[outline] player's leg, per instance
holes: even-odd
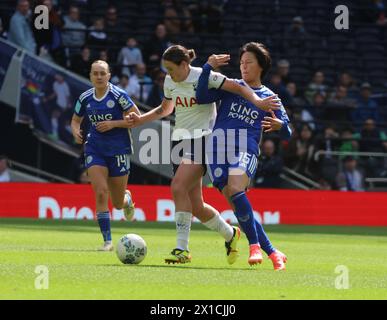
[[[107,167],[100,165],[93,165],[88,168],[88,174],[90,178],[91,184],[94,192],[96,204],[96,211],[97,219],[104,241],[104,246],[100,249],[103,251],[109,251],[113,250],[111,234],[110,221],[110,214],[108,206],[109,193],[108,184],[108,171]]]
[[[189,250],[189,237],[192,219],[192,208],[189,196],[189,191],[195,183],[192,179],[200,178],[201,166],[187,159],[182,159],[180,165],[174,167],[175,174],[171,184],[171,189],[175,205],[176,238],[176,246],[165,260],[166,263],[186,263],[191,261],[191,256]]]
[[[248,261],[250,265],[256,264],[262,262],[262,255],[260,251],[260,247],[259,240],[252,208],[250,203],[245,193],[245,191],[249,184],[249,178],[243,170],[238,168],[230,168],[229,174],[227,188],[223,189],[224,194],[228,196],[233,204],[235,214],[242,229],[245,233],[249,242],[250,248],[250,255]]]
[[[233,227],[230,225],[223,219],[218,211],[210,205],[203,202],[202,187],[202,178],[197,183],[191,190],[189,194],[192,206],[192,211],[194,216],[199,217],[199,216],[205,219],[205,221],[200,220],[206,227],[212,230],[217,232],[225,239],[226,253],[227,260],[229,264],[235,263],[238,257],[237,243],[238,243],[240,236],[240,231],[238,227]]]
[[[246,195],[245,191],[248,187],[250,183],[250,178],[255,175],[257,161],[255,155],[251,156],[243,157],[245,162],[242,167],[240,162],[236,167],[230,169],[227,188],[225,192],[233,204],[234,210],[238,220],[246,234],[249,240],[250,246],[250,256],[249,261],[261,263],[262,257],[259,248],[262,247],[272,261],[275,270],[284,270],[287,259],[285,255],[273,247],[268,237],[263,228],[262,224],[254,218],[252,207]],[[256,240],[256,237],[253,232],[255,228],[258,239],[258,246],[254,244]],[[247,219],[247,226],[244,221],[247,217],[247,215],[254,220]]]
[[[129,172],[130,168],[129,155],[124,154],[109,158],[109,173],[108,184],[110,195],[112,202],[113,206],[117,209],[123,209],[126,218],[129,222],[133,218],[135,209],[131,194],[127,187]]]

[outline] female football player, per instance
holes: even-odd
[[[127,121],[133,126],[141,125],[147,122],[162,118],[172,113],[174,109],[176,117],[175,126],[172,136],[172,158],[174,158],[174,150],[181,150],[179,161],[172,159],[174,175],[171,186],[176,209],[176,219],[177,241],[176,247],[165,261],[169,263],[184,263],[192,261],[188,246],[192,215],[196,216],[207,227],[220,233],[225,238],[227,259],[230,264],[235,263],[237,256],[237,242],[240,236],[240,230],[227,224],[214,208],[203,202],[202,187],[202,176],[206,173],[205,158],[205,138],[211,133],[216,115],[216,107],[214,103],[199,104],[196,100],[196,90],[198,79],[202,71],[201,68],[192,67],[190,63],[195,57],[194,49],[189,50],[179,45],[175,45],[168,48],[162,56],[162,61],[168,73],[164,83],[164,98],[161,105],[148,113],[141,115],[131,113]],[[230,80],[218,73],[211,73],[209,84],[211,88],[220,88],[243,96],[257,106],[266,110],[270,108],[276,109],[278,97],[274,96],[261,99],[248,89]]]
[[[209,83],[211,69],[227,64],[230,58],[228,55],[212,55],[203,67],[203,71],[199,79],[197,91],[197,100],[200,104],[221,100],[213,132],[209,140],[207,151],[210,173],[213,183],[225,196],[234,211],[240,225],[248,238],[250,246],[250,254],[247,262],[252,265],[262,262],[261,246],[272,261],[275,270],[284,270],[287,259],[285,255],[273,247],[262,226],[254,217],[252,208],[245,192],[250,183],[250,178],[254,176],[257,168],[259,152],[259,146],[262,136],[262,131],[269,132],[279,130],[282,139],[290,139],[291,131],[288,125],[289,120],[285,110],[282,105],[280,110],[266,112],[258,109],[250,102],[238,95],[228,92],[223,88],[213,89]],[[273,92],[262,84],[262,80],[271,67],[271,58],[268,50],[263,44],[251,42],[246,44],[241,48],[239,60],[242,80],[235,80],[235,82],[245,86],[263,99],[274,94]],[[236,139],[221,140],[216,138],[234,129]],[[242,147],[239,137],[244,138],[245,143]]]
[[[105,61],[97,60],[91,65],[90,79],[94,87],[81,94],[76,104],[71,124],[72,132],[76,143],[80,144],[84,143],[84,149],[85,163],[95,196],[97,218],[104,241],[101,251],[113,251],[110,223],[110,215],[108,205],[109,193],[114,208],[123,209],[127,219],[130,220],[134,214],[134,206],[130,192],[126,190],[130,166],[129,157],[132,151],[128,124],[123,117],[132,111],[139,115],[139,110],[126,93],[109,82],[111,76],[108,65]],[[91,128],[84,142],[81,128],[81,123],[85,115],[90,120]]]

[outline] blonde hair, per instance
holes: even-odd
[[[91,69],[93,65],[96,64],[105,65],[108,72],[110,73],[110,67],[109,65],[106,61],[102,60],[95,60],[91,65]]]

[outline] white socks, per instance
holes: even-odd
[[[176,248],[178,248],[182,250],[188,250],[189,235],[191,227],[192,215],[190,212],[183,212],[179,211],[175,213],[176,228],[177,234],[177,243]]]
[[[231,225],[228,224],[220,215],[221,214],[216,214],[215,216],[208,221],[204,223],[203,224],[210,229],[214,231],[216,231],[222,235],[227,242],[231,240],[233,236],[234,232],[234,230]]]

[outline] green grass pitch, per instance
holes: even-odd
[[[98,252],[94,250],[101,244],[101,237],[95,221],[66,221],[15,219],[0,219],[0,299],[155,299],[159,300],[178,299],[266,299],[387,299],[387,228],[279,226],[267,226],[266,229],[274,245],[288,255],[287,271],[274,273],[270,259],[265,259],[262,265],[251,267],[247,264],[248,245],[245,237],[240,238],[240,258],[233,266],[229,266],[225,259],[224,243],[219,235],[197,224],[193,225],[190,241],[190,247],[193,257],[192,263],[185,265],[165,265],[163,259],[175,244],[174,224],[149,222],[118,222],[112,223],[113,242],[126,233],[137,233],[146,240],[148,247],[147,258],[139,265],[123,265],[113,252]],[[39,265],[47,266],[49,271],[48,289],[35,289],[36,274],[34,269]],[[336,289],[335,284],[343,273],[335,273],[337,266],[345,266],[348,271],[349,289]]]

